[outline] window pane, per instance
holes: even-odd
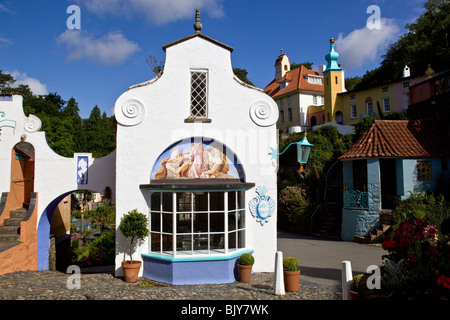
[[[160,234],[156,233],[152,233],[151,236],[151,251],[154,252],[160,252],[161,248],[161,238]]]
[[[237,247],[237,232],[233,232],[228,235],[228,249],[236,249]]]
[[[229,212],[228,215],[228,230],[231,231],[237,230],[236,229],[237,226],[236,221],[236,217],[237,213],[235,212]]]
[[[163,213],[163,232],[169,233],[173,233],[173,228],[172,230],[173,222],[173,214],[169,213]]]
[[[194,198],[193,201],[194,211],[208,211],[208,193],[206,192],[196,192],[192,194]]]
[[[244,229],[245,227],[245,211],[242,210],[237,212],[237,221],[238,229]]]
[[[245,191],[239,191],[237,192],[238,194],[238,209],[245,209]]]
[[[173,212],[173,195],[172,193],[164,192],[163,195],[163,204],[162,202],[163,211]]]
[[[191,233],[191,225],[192,221],[191,220],[192,214],[188,213],[184,213],[180,214],[177,214],[177,220],[176,224],[177,228],[177,233]]]
[[[210,231],[213,232],[223,232],[224,230],[224,214],[223,212],[220,212],[216,213],[210,213]]]
[[[232,191],[228,192],[228,210],[235,210],[236,208],[236,191]]]
[[[211,250],[218,249],[224,249],[224,234],[211,234],[210,237],[210,248]]]
[[[224,209],[224,193],[222,192],[211,192],[210,195],[210,211],[223,211]]]
[[[194,221],[193,232],[197,233],[200,232],[204,233],[208,232],[208,213],[206,212],[204,213],[194,213],[193,216]]]
[[[162,235],[162,248],[163,252],[172,253],[173,249],[173,240],[172,235]]]
[[[201,235],[196,234],[195,236],[194,234],[194,250],[208,250],[208,235]]]
[[[151,231],[155,231],[159,232],[160,230],[161,214],[158,211],[157,213],[153,212],[151,214]]]
[[[206,72],[191,72],[191,116],[202,117],[207,117],[207,76]]]
[[[161,193],[159,192],[155,192],[157,193],[152,193],[151,198],[151,211],[159,211],[161,210],[160,205],[161,197]]]
[[[238,248],[245,248],[245,230],[241,230],[243,231],[238,231]]]
[[[190,235],[178,235],[177,238],[177,251],[191,251],[192,249],[192,236]]]
[[[181,193],[177,193],[177,212],[191,212],[192,208],[192,193],[188,192],[183,192]]]

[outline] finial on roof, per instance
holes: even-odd
[[[334,44],[335,40],[334,38],[331,38],[330,41],[331,44]]]
[[[200,33],[201,29],[202,29],[202,25],[200,21],[200,8],[197,8],[196,10],[196,14],[195,19],[196,17],[196,22],[194,24],[194,29],[196,33]]]
[[[283,55],[284,51],[282,47],[281,51],[281,55]]]

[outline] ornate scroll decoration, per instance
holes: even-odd
[[[37,117],[33,115],[30,114],[27,119],[25,123],[24,128],[27,132],[32,133],[39,131],[41,128],[42,124],[41,120]]]
[[[250,116],[253,122],[260,126],[270,126],[276,123],[278,119],[278,110],[275,106],[264,101],[257,101],[251,105],[250,110]]]
[[[117,108],[115,113],[116,119],[121,125],[128,126],[134,126],[140,124],[144,120],[145,116],[145,107],[143,103],[139,100],[135,98],[130,98],[123,102],[122,106]]]

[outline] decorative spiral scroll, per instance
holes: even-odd
[[[25,123],[24,128],[27,132],[32,133],[39,131],[41,128],[42,123],[40,119],[39,118],[35,116],[30,114],[27,119]]]
[[[257,101],[251,105],[250,110],[250,116],[253,122],[260,126],[270,126],[276,123],[278,119],[278,111],[276,105],[263,101]]]
[[[115,114],[117,121],[121,124],[125,126],[134,126],[140,123],[144,120],[145,114],[145,109],[144,105],[139,99],[132,98],[123,102],[122,107],[116,107],[116,111]]]

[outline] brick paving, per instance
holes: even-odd
[[[228,284],[194,285],[171,285],[159,283],[142,278],[135,283],[127,283],[121,278],[108,273],[81,274],[80,288],[69,289],[67,284],[75,284],[71,280],[72,275],[56,271],[21,271],[0,275],[0,300],[341,300],[341,294],[331,289],[318,286],[300,284],[299,292],[288,292],[284,295],[275,295],[273,285],[274,273],[256,273],[252,275],[252,281],[248,283],[235,282]]]

